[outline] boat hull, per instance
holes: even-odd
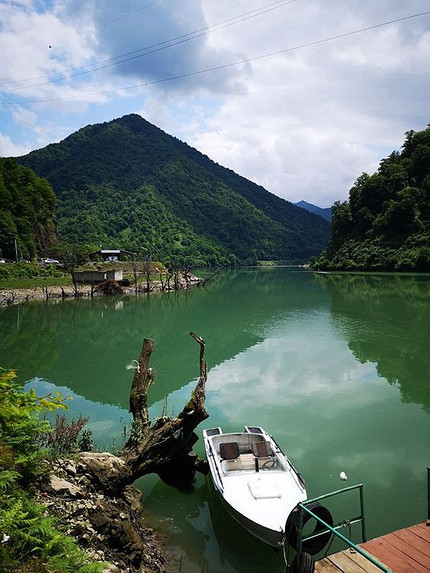
[[[244,515],[236,510],[233,506],[228,503],[222,495],[220,495],[221,500],[225,508],[238,523],[251,534],[272,547],[277,548],[283,544],[284,540],[284,531],[276,531],[263,526],[256,522],[249,519]]]
[[[299,502],[306,500],[306,491],[304,481],[273,439],[262,428],[245,426],[245,432],[223,434],[221,427],[203,431],[207,457],[214,486],[221,498],[223,505],[234,519],[252,535],[273,547],[279,547],[285,540],[285,526],[289,515]]]

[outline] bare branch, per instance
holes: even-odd
[[[147,407],[147,392],[153,381],[153,375],[152,370],[149,366],[150,357],[154,347],[154,343],[152,339],[144,339],[140,355],[138,362],[138,366],[135,371],[129,398],[130,411],[133,416],[134,421],[143,427],[149,426],[149,417]]]
[[[205,382],[206,382],[207,376],[207,366],[204,360],[205,342],[202,337],[196,335],[192,332],[190,332],[190,336],[200,345],[200,378],[205,378]]]

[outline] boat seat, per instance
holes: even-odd
[[[267,458],[272,456],[273,454],[271,446],[269,442],[265,441],[260,441],[258,442],[254,442],[252,445],[253,449],[253,453],[256,457],[261,458]]]
[[[232,460],[238,458],[240,453],[239,450],[239,446],[237,442],[225,442],[220,444],[220,455],[222,459],[227,460]]]

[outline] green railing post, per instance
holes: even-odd
[[[362,541],[366,543],[366,535],[365,524],[364,503],[364,488],[363,484],[360,484],[360,490],[359,488],[360,494],[360,511],[362,519],[361,521],[362,537]]]

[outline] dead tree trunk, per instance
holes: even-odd
[[[192,449],[198,438],[194,431],[198,424],[208,417],[205,407],[205,386],[207,378],[207,366],[204,360],[205,341],[191,332],[190,334],[200,346],[200,374],[198,382],[188,402],[178,416],[174,418],[165,416],[157,419],[151,424],[147,406],[147,393],[153,381],[153,375],[149,362],[154,345],[151,339],[144,340],[140,356],[134,377],[130,394],[130,411],[134,417],[130,437],[120,454],[120,458],[124,461],[130,473],[132,481],[149,473],[157,473],[163,481],[180,489],[185,489],[191,486],[197,470],[206,474],[208,470],[207,462],[198,458]]]

